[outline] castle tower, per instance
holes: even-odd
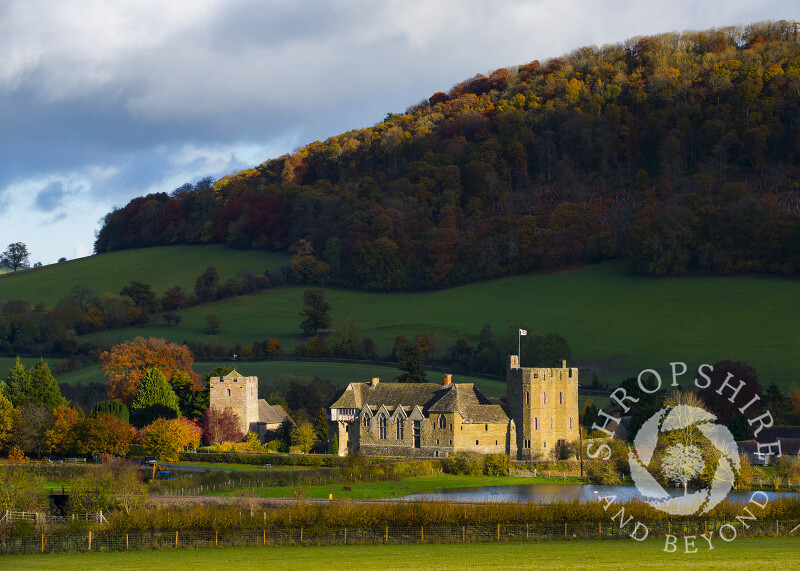
[[[525,460],[540,458],[549,459],[552,450],[559,441],[573,442],[579,440],[578,375],[578,368],[568,368],[563,360],[561,368],[520,368],[519,356],[511,355],[508,362],[507,373],[507,406],[516,425],[516,442],[518,459]]]
[[[258,378],[254,376],[244,377],[234,370],[223,377],[211,377],[210,382],[210,406],[233,411],[238,415],[240,422],[240,429],[244,435],[249,431],[257,432],[256,424],[259,420],[258,401]]]

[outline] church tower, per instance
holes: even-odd
[[[568,368],[563,360],[561,368],[526,368],[520,367],[519,355],[509,355],[507,371],[507,391],[506,400],[509,411],[516,425],[517,451],[519,460],[550,459],[551,451],[559,441],[573,442],[579,440],[578,375],[578,368]]]
[[[223,377],[211,377],[210,382],[210,406],[231,410],[238,415],[240,422],[240,428],[243,434],[247,434],[248,431],[257,432],[257,424],[259,420],[258,395],[258,378],[254,376],[245,377],[234,370]]]

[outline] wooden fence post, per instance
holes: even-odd
[[[300,532],[300,543],[304,542],[303,541],[303,527],[301,527]]]
[[[500,525],[498,522],[497,526],[496,541],[499,542],[500,538]]]
[[[175,536],[175,548],[179,547],[178,546],[178,533],[179,533],[176,529]]]
[[[44,546],[45,544],[44,535],[42,532],[41,539],[41,552],[44,553]]]
[[[388,544],[388,526],[386,526],[385,531],[385,543]]]
[[[424,526],[421,526],[421,542],[424,542]]]
[[[347,542],[347,528],[345,528],[344,531],[344,543],[346,546]]]
[[[565,522],[564,527],[564,538],[567,539],[567,522]]]
[[[126,533],[126,551],[129,550],[129,535],[130,534]]]
[[[91,551],[92,535],[92,533],[90,529],[88,536],[88,550]]]
[[[529,523],[526,523],[526,540],[530,539],[529,538]]]
[[[265,547],[266,543],[266,532],[264,528],[263,533],[263,544]]]

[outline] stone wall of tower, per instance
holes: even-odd
[[[578,369],[564,366],[557,368],[525,368],[519,366],[519,356],[509,356],[507,375],[507,404],[517,427],[517,454],[520,459],[549,459],[551,451],[559,440],[570,442],[578,440],[579,436],[578,379]]]
[[[256,424],[259,420],[258,409],[258,378],[254,376],[244,377],[235,373],[232,373],[223,377],[211,377],[210,382],[210,406],[235,412],[239,418],[241,431],[244,435],[249,431],[257,432]]]

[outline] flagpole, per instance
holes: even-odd
[[[518,327],[518,354],[519,366],[521,369],[521,331]]]

